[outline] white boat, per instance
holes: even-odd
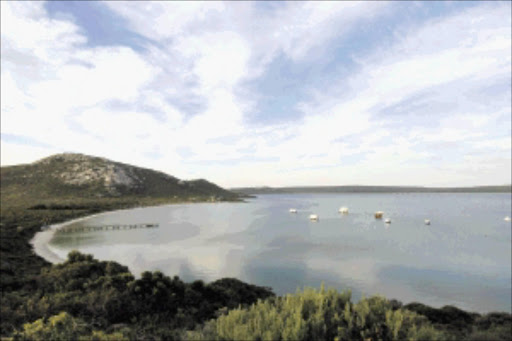
[[[385,221],[386,224],[390,224],[391,223],[391,219],[390,218],[386,218]]]
[[[297,209],[293,208],[292,208],[288,210],[290,211],[288,212],[293,213],[297,213]]]
[[[311,214],[309,217],[310,220],[314,221],[318,221],[319,219],[318,215],[316,214]]]
[[[511,218],[508,216],[507,215],[504,219],[504,221],[508,221],[507,222],[511,221]]]
[[[426,224],[424,225],[430,225],[431,223],[429,219],[425,219],[424,223]]]
[[[376,219],[381,219],[383,216],[384,212],[382,211],[376,211],[374,215]]]
[[[347,207],[342,207],[339,209],[339,213],[346,214],[348,214],[349,211]]]

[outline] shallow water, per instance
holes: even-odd
[[[482,312],[493,311],[511,311],[511,223],[502,219],[511,215],[511,194],[448,194],[444,193],[386,194],[366,194],[318,194],[262,195],[245,203],[215,203],[174,205],[126,210],[104,214],[74,223],[83,225],[159,223],[159,228],[86,232],[56,233],[48,247],[63,259],[71,249],[93,254],[96,258],[117,261],[128,266],[137,275],[146,270],[160,270],[169,275],[177,274],[186,281],[201,279],[209,281],[224,277],[235,277],[254,284],[269,286],[278,294],[293,292],[306,285],[318,287],[321,282],[339,289],[352,289],[355,298],[376,293],[405,302],[416,301],[435,306],[452,304],[464,309]],[[372,216],[377,209],[384,211],[384,217],[393,221],[388,225]],[[310,222],[308,215],[315,212],[321,219],[317,222]],[[338,214],[339,206],[349,207],[349,215]],[[430,227],[423,224],[426,218],[431,220]],[[295,214],[287,212],[292,207],[299,211]]]

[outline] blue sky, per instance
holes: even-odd
[[[454,2],[1,2],[1,164],[27,163],[58,152],[79,152],[160,170],[181,178],[207,178],[225,187],[246,186],[337,185],[361,184],[378,185],[464,186],[511,183],[511,2]]]

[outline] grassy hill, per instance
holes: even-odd
[[[302,193],[512,193],[512,185],[503,185],[501,186],[488,186],[466,187],[430,187],[408,186],[312,186],[290,187],[254,187],[232,188],[231,191],[245,195],[259,194]]]
[[[65,153],[54,155],[30,164],[5,167],[1,167],[1,190],[2,204],[16,204],[25,205],[30,202],[36,205],[71,203],[76,204],[86,201],[92,201],[100,199],[133,198],[144,198],[186,200],[190,201],[197,200],[238,200],[238,195],[205,180],[184,181],[170,175],[152,170],[112,161],[102,158],[78,154]]]

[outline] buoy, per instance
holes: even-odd
[[[431,223],[429,219],[425,219],[424,223],[425,221],[425,225],[430,225],[430,223]]]
[[[391,219],[387,218],[386,217],[385,222],[386,224],[390,224],[391,223]]]
[[[310,220],[314,221],[318,221],[319,218],[318,215],[314,214],[311,214],[309,217]]]
[[[346,214],[348,214],[349,211],[347,207],[342,207],[339,209],[339,213]]]
[[[374,213],[376,219],[381,219],[383,217],[383,213],[385,212],[382,211],[377,211],[376,213],[375,211],[375,215]]]
[[[292,208],[288,211],[291,213],[297,213],[297,210],[293,208]]]

